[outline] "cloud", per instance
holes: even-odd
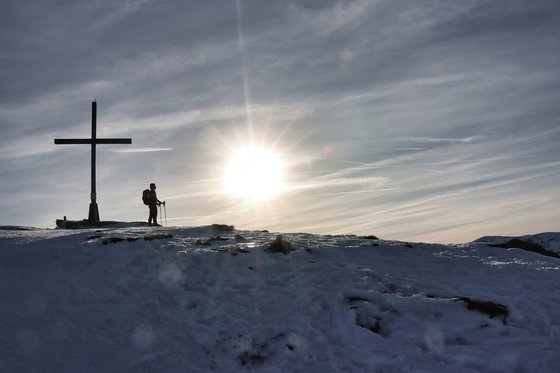
[[[171,151],[175,149],[170,147],[169,147],[167,148],[135,148],[119,149],[111,150],[111,152],[118,153],[141,153],[160,152]]]
[[[289,8],[290,12],[289,16],[294,23],[304,26],[306,31],[316,35],[321,38],[327,37],[339,31],[344,28],[351,27],[364,18],[373,2],[366,0],[355,0],[344,2],[336,2],[329,4],[330,6],[319,7],[319,8],[303,3],[303,7],[294,4]]]
[[[469,143],[476,142],[484,140],[484,136],[472,136],[464,138],[440,138],[418,137],[412,137],[396,138],[395,141],[405,141],[423,143]]]
[[[21,204],[39,188],[43,197],[58,202],[18,217],[33,223],[60,211],[60,198],[76,188],[88,197],[88,185],[75,181],[88,176],[89,155],[87,147],[55,147],[52,138],[90,136],[90,101],[98,100],[98,137],[133,137],[134,147],[99,147],[99,190],[103,211],[120,216],[143,214],[143,208],[126,199],[148,180],[157,181],[162,193],[174,198],[177,216],[197,217],[182,224],[229,220],[234,224],[282,230],[314,229],[317,233],[366,233],[377,229],[394,237],[466,237],[478,229],[520,227],[523,220],[543,222],[538,216],[553,216],[558,204],[557,144],[560,140],[558,99],[559,9],[555,1],[422,1],[303,1],[230,2],[167,1],[81,2],[63,0],[55,3],[9,2],[0,16],[0,71],[0,170],[6,190]],[[220,193],[220,173],[231,151],[252,142],[261,142],[283,153],[296,188],[269,206],[259,208],[238,205]],[[82,211],[83,201],[64,201],[64,211]],[[1,201],[7,217],[15,215],[13,203]]]

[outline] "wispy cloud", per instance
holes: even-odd
[[[463,138],[446,138],[424,137],[409,137],[395,138],[395,141],[405,141],[423,143],[470,143],[484,140],[484,136],[470,136]]]
[[[0,167],[5,195],[14,196],[0,201],[0,206],[11,224],[49,225],[54,214],[80,214],[88,200],[88,147],[54,147],[54,137],[90,137],[90,101],[98,99],[98,137],[133,137],[133,147],[99,147],[98,174],[99,203],[103,213],[123,219],[143,217],[145,207],[130,197],[150,181],[158,182],[158,192],[170,200],[168,215],[178,224],[198,224],[221,221],[243,227],[323,233],[372,233],[399,239],[462,240],[480,235],[554,228],[552,216],[558,216],[558,146],[560,135],[558,40],[560,17],[556,0],[514,0],[404,3],[387,0],[319,1],[214,2],[129,0],[117,3],[104,0],[93,2],[62,2],[48,5],[38,2],[12,2],[3,8],[0,36],[3,47],[0,82]],[[285,157],[289,189],[277,199],[259,207],[238,202],[223,194],[222,173],[231,152],[252,142],[259,142]],[[42,200],[57,201],[19,209],[36,191]]]
[[[175,149],[170,147],[169,147],[167,148],[136,148],[118,149],[110,150],[111,152],[118,153],[143,153],[160,152],[171,151]]]

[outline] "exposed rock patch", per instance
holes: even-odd
[[[286,254],[294,250],[291,243],[285,239],[282,235],[278,235],[275,240],[270,243],[269,244],[267,250],[273,253],[282,253]]]
[[[504,243],[496,244],[490,244],[489,246],[493,247],[504,248],[508,249],[511,248],[516,248],[528,251],[537,253],[543,255],[556,258],[560,258],[560,254],[545,249],[545,248],[535,243],[524,241],[516,238],[511,240]]]

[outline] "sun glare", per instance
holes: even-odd
[[[261,201],[270,199],[281,193],[284,188],[284,164],[280,156],[276,153],[264,147],[251,146],[234,153],[226,169],[224,181],[226,192],[238,198],[250,201]]]

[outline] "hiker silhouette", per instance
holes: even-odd
[[[157,225],[157,213],[158,215],[157,207],[161,205],[165,205],[165,201],[160,201],[157,197],[156,191],[156,187],[155,183],[151,183],[149,189],[144,190],[142,197],[144,204],[148,205],[149,209],[148,225]]]

